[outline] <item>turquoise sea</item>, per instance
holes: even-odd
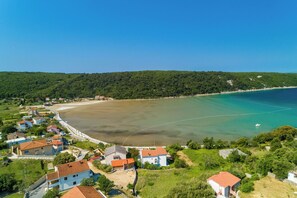
[[[113,142],[128,145],[165,145],[171,143],[179,142],[183,144],[190,139],[201,141],[205,137],[213,137],[217,139],[231,140],[240,137],[250,137],[262,132],[266,132],[280,126],[286,125],[297,126],[297,89],[280,89],[276,90],[227,94],[169,99],[147,100],[112,101],[70,109],[61,113],[62,117],[70,124],[93,137],[109,142]],[[261,124],[257,128],[256,124]]]

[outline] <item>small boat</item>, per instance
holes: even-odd
[[[254,125],[256,126],[254,127],[260,127],[262,125],[258,123]]]

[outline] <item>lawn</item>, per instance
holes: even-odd
[[[18,119],[19,119],[19,109],[17,105],[7,104],[8,103],[3,103],[1,104],[0,105],[0,118],[4,119],[3,120],[3,122],[14,121]]]
[[[203,149],[197,150],[185,149],[183,151],[194,164],[192,167],[184,169],[173,169],[153,170],[149,170],[139,169],[139,178],[137,183],[136,188],[140,193],[140,197],[148,197],[152,198],[157,197],[165,197],[172,188],[178,183],[182,181],[186,181],[192,178],[200,177],[206,180],[211,175],[223,170],[227,170],[230,166],[230,164],[221,158],[218,154],[218,150],[209,150]],[[213,163],[219,163],[220,166],[210,169],[207,167],[208,162]]]
[[[86,141],[78,141],[76,142],[72,145],[83,149],[89,150],[93,150],[92,151],[97,148],[99,148],[98,144],[92,143],[94,142]]]
[[[24,196],[24,194],[19,192],[18,192],[5,196],[3,197],[5,198],[23,198]]]
[[[297,187],[293,185],[289,184],[267,176],[267,177],[261,179],[257,181],[256,181],[254,186],[255,190],[253,192],[249,193],[240,193],[240,197],[243,198],[278,198],[282,197],[291,198],[296,198],[297,196],[294,192],[297,192]]]
[[[9,173],[14,173],[17,180],[19,180],[24,181],[26,186],[28,186],[32,184],[36,181],[46,173],[47,166],[47,162],[45,160],[44,165],[44,169],[42,169],[42,167],[41,160],[14,160],[7,166],[0,165],[0,174]]]

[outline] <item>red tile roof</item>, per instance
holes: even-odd
[[[60,177],[66,176],[72,174],[73,174],[90,170],[90,169],[86,160],[82,160],[80,161],[70,162],[70,163],[59,165],[57,167],[58,172]]]
[[[98,192],[94,187],[90,186],[77,186],[73,188],[72,189],[62,196],[62,198],[106,198],[100,191]]]
[[[55,172],[47,174],[47,180],[51,180],[58,179],[59,178],[58,173],[59,172]]]
[[[62,145],[63,143],[61,141],[57,140],[52,140],[52,144],[55,145]]]
[[[214,175],[209,178],[208,179],[208,180],[212,180],[220,185],[220,186],[225,187],[229,186],[231,187],[235,185],[236,183],[240,182],[240,178],[239,178],[228,172],[221,172],[218,174]]]
[[[21,151],[25,150],[29,150],[31,149],[43,147],[51,145],[50,143],[47,143],[45,139],[41,139],[43,140],[37,140],[29,142],[21,143],[20,145],[20,149]]]
[[[123,167],[124,165],[136,163],[135,162],[133,158],[127,158],[129,159],[125,159],[113,160],[111,161],[111,165],[114,167]]]
[[[155,150],[145,149],[141,151],[143,157],[145,157],[154,156],[154,157],[162,155],[167,155],[167,151],[163,148],[161,147],[157,147]]]

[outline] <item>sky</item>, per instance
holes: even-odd
[[[0,71],[31,71],[81,73],[151,70],[182,70],[205,71],[261,71],[284,72],[297,72],[297,0],[278,1],[274,0],[154,0],[147,1],[139,0],[31,0],[0,0]]]

